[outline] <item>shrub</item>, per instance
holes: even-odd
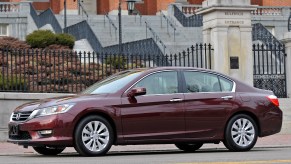
[[[48,30],[38,30],[26,36],[26,41],[31,47],[36,48],[44,48],[55,43],[56,43],[56,36],[52,31]]]
[[[14,76],[12,75],[11,77],[11,74],[8,80],[7,77],[2,78],[2,74],[0,74],[0,89],[5,90],[27,90],[27,85],[24,79],[22,79],[19,77]]]
[[[56,37],[56,44],[60,45],[67,46],[70,48],[73,48],[75,40],[75,39],[72,35],[64,33],[62,34],[57,34]]]
[[[18,40],[17,38],[9,37],[1,37],[0,40],[0,49],[26,49],[31,47],[26,43],[23,41]]]
[[[116,69],[124,69],[126,64],[126,62],[125,58],[121,56],[116,56],[118,57],[111,57],[106,59],[106,64],[110,65]]]
[[[70,47],[68,48],[72,49],[74,45],[75,39],[72,35],[68,34],[55,34],[49,30],[38,30],[26,36],[26,41],[31,47],[36,48],[46,48],[52,45],[61,45],[65,47]]]

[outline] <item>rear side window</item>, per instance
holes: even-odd
[[[231,92],[233,88],[233,82],[229,80],[222,77],[219,77],[221,88],[222,92]]]
[[[184,74],[185,79],[186,83],[186,91],[187,93],[200,92],[221,92],[221,89],[218,77],[215,75],[209,73],[201,72],[197,72],[185,71]]]
[[[191,71],[185,71],[184,74],[186,85],[186,91],[187,93],[200,92],[231,92],[233,88],[233,83],[232,81],[220,76],[213,74],[205,72]]]

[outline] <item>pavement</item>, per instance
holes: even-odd
[[[270,148],[287,147],[291,147],[291,134],[283,134],[279,133],[274,135],[261,138],[258,138],[257,145],[256,143],[255,147],[264,148]],[[116,146],[112,146],[111,150],[109,151],[116,152],[129,152],[136,151],[138,152],[143,151],[148,152],[146,151],[151,151],[172,150],[177,150],[177,148],[172,144],[167,144],[163,145],[138,145]],[[26,154],[31,155],[36,154],[32,148],[33,147],[30,147],[26,149],[21,146],[5,142],[0,142],[0,156],[15,155],[24,155]],[[224,145],[221,143],[219,144],[206,144],[200,149],[225,149]],[[65,149],[64,153],[76,153],[76,151],[72,148],[69,148]]]

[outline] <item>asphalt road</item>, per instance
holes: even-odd
[[[129,163],[138,164],[197,164],[247,164],[245,163],[254,164],[291,164],[291,147],[283,147],[271,148],[265,147],[263,148],[255,148],[248,152],[230,152],[225,149],[221,148],[212,148],[202,149],[194,153],[185,153],[181,151],[173,149],[169,150],[153,150],[149,151],[145,150],[139,151],[112,151],[108,153],[108,155],[101,157],[80,157],[77,153],[71,152],[65,152],[58,156],[48,157],[35,154],[5,155],[0,155],[0,164],[12,164],[16,163],[27,164],[56,164],[60,163],[64,164],[68,163],[89,164],[100,164],[104,163],[117,164],[131,164]]]

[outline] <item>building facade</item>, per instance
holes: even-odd
[[[78,1],[81,1],[82,5],[88,13],[93,14],[102,14],[114,11],[118,9],[119,0],[67,0],[67,9],[69,14],[78,13]],[[167,10],[168,4],[178,2],[184,3],[201,5],[203,0],[141,0],[136,3],[136,9],[138,9],[142,15],[155,15],[161,10]],[[64,0],[33,0],[33,4],[36,9],[40,11],[45,10],[51,8],[55,14],[59,14],[63,12],[64,6]],[[291,6],[291,0],[251,0],[252,5],[267,6]],[[122,0],[122,9],[127,11],[127,8],[125,0]],[[22,0],[0,0],[3,2],[18,2]]]

